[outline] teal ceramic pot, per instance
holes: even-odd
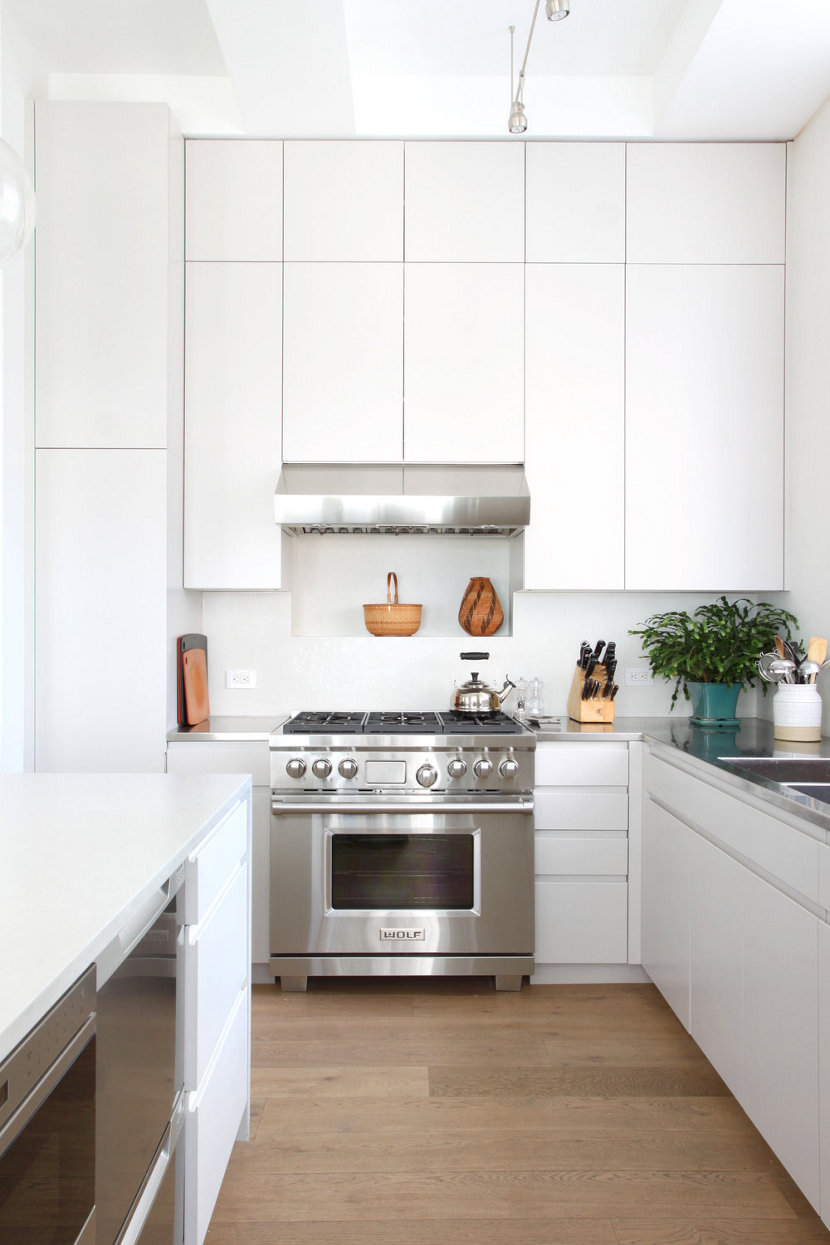
[[[713,760],[723,756],[732,756],[738,752],[736,738],[741,726],[737,720],[732,724],[719,722],[715,725],[700,725],[690,720],[689,752],[708,760]]]
[[[741,685],[737,683],[726,684],[689,682],[687,684],[692,707],[691,723],[699,725],[726,724],[735,724],[739,721],[736,716],[737,701]]]

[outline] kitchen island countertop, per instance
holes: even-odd
[[[3,862],[3,903],[0,907],[0,945],[3,955],[3,978],[0,993],[0,1057],[1,1061],[173,873],[225,814],[251,791],[250,777],[235,775],[93,774],[39,773],[0,775],[0,858]]]

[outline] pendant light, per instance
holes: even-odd
[[[527,129],[527,119],[524,107],[523,94],[527,62],[541,0],[535,0],[535,4],[526,49],[518,77],[517,91],[513,91],[514,39],[515,26],[510,26],[510,59],[511,107],[508,126],[510,134],[523,134]],[[549,21],[558,21],[568,16],[570,12],[570,0],[546,0],[546,16]]]
[[[33,233],[35,220],[35,200],[33,187],[28,171],[20,158],[6,142],[0,139],[0,267],[4,266],[26,247]]]

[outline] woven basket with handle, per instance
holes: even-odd
[[[372,634],[378,636],[406,636],[414,634],[420,628],[422,606],[418,604],[403,604],[398,602],[398,584],[396,572],[389,572],[387,576],[387,603],[363,604],[364,619],[367,630]]]

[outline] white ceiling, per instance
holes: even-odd
[[[234,133],[296,137],[506,137],[510,98],[510,25],[514,25],[516,71],[524,55],[535,0],[197,0],[0,0],[34,46],[54,97],[168,98],[186,133]],[[793,138],[830,94],[830,0],[574,0],[567,20],[548,24],[541,9],[528,60],[525,101],[529,124],[526,137]]]

